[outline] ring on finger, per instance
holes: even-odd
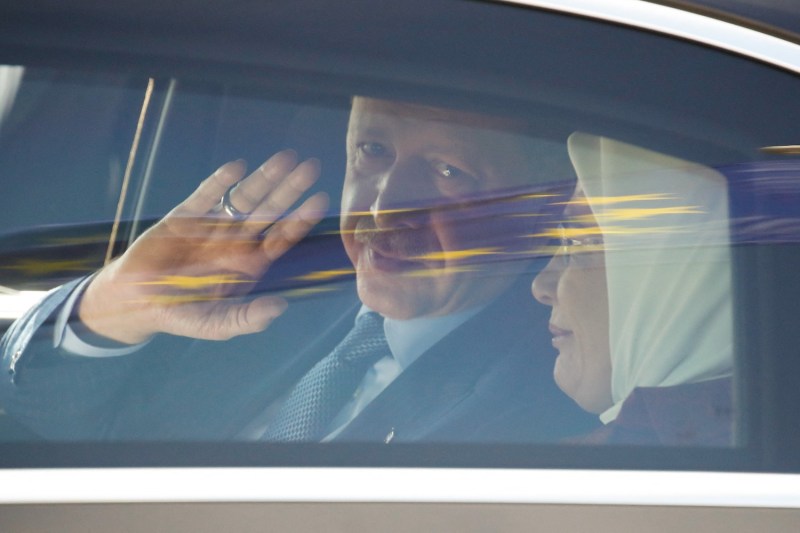
[[[237,209],[231,202],[231,194],[238,184],[235,184],[228,188],[223,195],[219,203],[212,211],[216,213],[224,213],[231,219],[237,222],[245,220],[249,215],[249,213],[243,212]]]

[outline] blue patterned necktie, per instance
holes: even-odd
[[[378,313],[369,312],[360,314],[353,329],[328,356],[318,362],[296,385],[263,436],[261,440],[276,441],[319,441],[325,436],[331,422],[352,396],[369,368],[381,358],[391,354],[383,329],[383,319]]]

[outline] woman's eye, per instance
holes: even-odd
[[[563,245],[572,253],[591,252],[597,251],[598,247],[602,247],[604,242],[602,237],[586,237],[581,239],[566,239],[566,241]]]
[[[575,239],[566,239],[566,243],[564,245],[564,254],[569,261],[575,258],[577,254],[581,253],[583,250],[581,249],[582,241]]]
[[[558,245],[564,255],[569,255],[576,252],[576,248],[577,248],[583,245],[583,241],[576,239],[563,237],[558,240]]]
[[[559,253],[562,266],[565,267],[571,264],[582,267],[593,265],[598,256],[597,252],[601,251],[604,244],[603,238],[599,236],[588,236],[580,239],[574,238],[562,238],[560,241],[561,248]]]
[[[365,142],[357,144],[359,151],[366,155],[370,157],[380,157],[386,155],[388,151],[386,147],[382,144],[375,142]]]
[[[556,240],[555,244],[558,248],[558,252],[556,255],[562,266],[565,267],[582,257],[587,257],[595,255],[593,252],[597,252],[599,248],[603,246],[604,241],[602,236],[593,236],[589,235],[578,238],[569,237],[562,234],[562,236]],[[567,233],[567,229],[560,227],[561,233]]]

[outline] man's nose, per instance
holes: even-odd
[[[423,226],[428,215],[429,207],[434,195],[425,179],[423,163],[418,161],[397,161],[383,173],[378,183],[377,195],[371,207],[371,211],[376,224],[380,228],[404,227],[414,228]]]
[[[556,300],[557,289],[558,283],[563,272],[563,268],[560,264],[561,258],[558,256],[554,256],[540,273],[534,278],[531,288],[532,294],[535,299],[544,305],[553,306]]]

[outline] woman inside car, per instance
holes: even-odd
[[[732,402],[733,344],[727,184],[724,177],[712,169],[605,138],[578,133],[569,138],[570,155],[579,178],[575,194],[566,204],[562,224],[551,233],[561,239],[561,248],[532,284],[533,297],[552,308],[550,322],[553,346],[559,351],[553,375],[560,388],[585,410],[598,414],[605,426],[580,440],[586,443],[722,446],[732,445]]]

